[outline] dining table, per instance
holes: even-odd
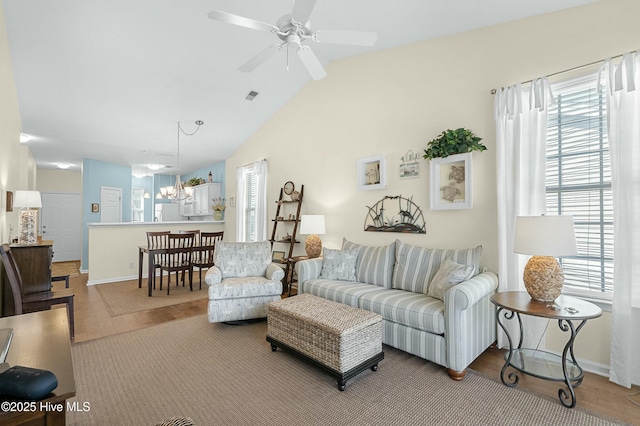
[[[146,245],[137,246],[139,250],[138,281],[138,287],[142,289],[143,265],[144,256],[146,253],[149,259],[153,259],[156,255],[166,253],[169,249],[166,247],[150,248]],[[148,293],[148,297],[152,297],[152,282],[151,278],[154,273],[154,263],[148,260],[148,273],[147,277]],[[193,245],[193,251],[198,251],[203,252],[214,248],[214,246],[201,246],[198,244]]]

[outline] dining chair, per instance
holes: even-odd
[[[171,231],[160,231],[156,232],[147,232],[147,245],[149,250],[152,250],[162,248],[166,248],[168,245],[168,236]],[[153,290],[156,288],[155,282],[156,276],[156,270],[160,268],[160,264],[164,255],[162,254],[154,254],[153,257],[150,254],[148,261],[153,263],[153,275],[147,278],[152,281]]]
[[[52,305],[66,304],[67,312],[69,323],[70,338],[74,340],[74,294],[73,289],[66,288],[58,291],[42,291],[23,295],[23,291],[22,278],[9,244],[3,244],[0,247],[0,255],[9,283],[13,297],[14,309],[14,314],[18,315],[31,312],[46,310],[50,309]]]
[[[176,272],[176,286],[179,283],[178,273],[183,271],[182,279],[183,287],[185,284],[185,274],[188,272],[191,292],[193,290],[192,281],[193,272],[192,257],[194,245],[194,233],[178,234],[170,233],[168,236],[168,243],[166,252],[160,264],[161,273],[160,278],[160,289],[162,289],[163,277],[162,271],[168,271],[167,295],[170,295],[171,273]]]
[[[199,288],[202,289],[202,269],[209,268],[214,265],[214,254],[216,241],[221,241],[223,237],[224,231],[218,232],[202,232],[200,236],[200,244],[198,250],[194,253],[194,257],[192,261],[193,267],[197,267],[199,270]]]
[[[195,238],[194,242],[198,240],[201,232],[200,230],[179,230],[178,233],[181,234],[193,233],[195,237]]]

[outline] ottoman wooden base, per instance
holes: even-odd
[[[280,347],[324,369],[338,379],[338,389],[344,390],[346,381],[368,368],[376,371],[378,362],[384,358],[382,350],[382,320],[380,315],[308,294],[304,294],[270,303],[268,307],[268,326],[267,339],[271,344],[273,351]]]
[[[344,391],[348,380],[357,375],[361,372],[369,368],[373,371],[377,371],[379,361],[384,360],[384,353],[381,352],[368,360],[346,372],[342,372],[335,370],[316,360],[300,352],[294,348],[267,336],[267,341],[271,343],[272,351],[276,351],[278,347],[289,351],[294,355],[322,369],[337,379],[337,383],[339,391]]]

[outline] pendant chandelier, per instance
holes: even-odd
[[[162,198],[175,200],[178,201],[184,200],[192,196],[192,189],[189,187],[185,188],[181,181],[181,176],[178,172],[175,177],[175,182],[173,186],[161,187],[159,193]],[[185,132],[182,128],[180,122],[177,123],[177,141],[176,170],[179,171],[180,145],[180,135],[181,133],[187,136],[191,136],[197,133],[200,128],[204,123],[201,119],[194,122],[197,127],[193,132],[189,133]]]

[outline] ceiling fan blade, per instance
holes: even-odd
[[[316,56],[313,52],[310,47],[306,46],[302,46],[297,49],[297,54],[311,76],[315,80],[320,80],[324,78],[327,74],[322,65]]]
[[[295,1],[292,13],[292,19],[296,22],[304,25],[308,21],[311,14],[316,3],[316,0],[295,0]]]
[[[214,10],[208,13],[208,17],[213,20],[240,26],[261,31],[272,32],[277,33],[279,29],[275,26],[267,23],[240,16],[217,10]]]
[[[342,30],[320,30],[313,33],[312,38],[314,41],[322,43],[342,44],[364,46],[374,46],[377,40],[377,33],[373,32]]]
[[[247,73],[252,71],[277,53],[282,49],[282,45],[276,44],[268,47],[249,60],[240,67],[239,70]]]

